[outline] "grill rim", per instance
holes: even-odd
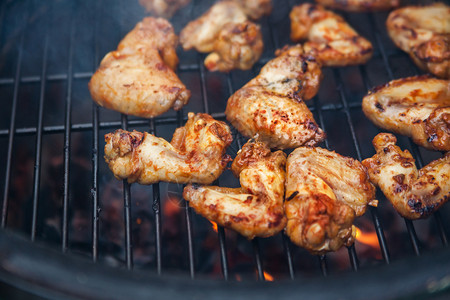
[[[421,259],[412,260],[408,256],[391,263],[362,269],[357,272],[336,273],[324,278],[320,276],[310,277],[298,277],[294,280],[286,279],[275,282],[255,281],[246,282],[226,281],[199,276],[194,280],[187,279],[185,274],[167,273],[160,275],[155,271],[127,270],[96,263],[91,260],[69,252],[64,253],[41,243],[40,241],[32,242],[25,236],[0,229],[0,280],[14,287],[38,296],[54,299],[60,298],[107,299],[125,298],[134,299],[147,299],[151,296],[156,299],[217,299],[247,299],[252,296],[261,299],[292,299],[292,297],[309,297],[313,294],[315,299],[328,299],[339,294],[344,299],[396,299],[400,298],[411,299],[420,299],[450,294],[450,288],[448,272],[450,268],[450,252],[444,248],[423,254]]]

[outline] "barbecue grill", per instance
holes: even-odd
[[[104,134],[119,128],[147,131],[169,140],[176,127],[184,125],[189,111],[210,113],[216,119],[225,120],[224,111],[228,97],[258,73],[260,68],[273,57],[274,50],[289,43],[289,10],[303,1],[275,0],[273,14],[260,20],[266,48],[261,59],[250,71],[234,71],[228,74],[208,72],[203,66],[204,54],[179,50],[179,77],[192,92],[191,102],[179,112],[172,111],[153,119],[142,119],[99,108],[90,98],[87,83],[104,55],[115,48],[120,40],[146,14],[137,1],[113,0],[107,1],[17,0],[0,3],[0,94],[2,98],[0,113],[0,194],[2,198],[0,241],[0,281],[11,292],[21,291],[46,298],[153,298],[223,299],[308,297],[349,299],[354,298],[445,297],[450,288],[450,254],[447,235],[450,213],[448,204],[428,219],[413,222],[399,217],[381,193],[377,194],[380,204],[355,221],[362,235],[353,246],[325,256],[314,256],[292,244],[284,234],[266,239],[248,241],[229,229],[218,228],[191,210],[182,198],[182,185],[161,183],[146,187],[115,180],[103,159]],[[360,160],[374,155],[371,139],[380,131],[365,118],[361,109],[361,99],[370,88],[397,78],[421,74],[406,54],[397,49],[388,38],[384,24],[388,12],[355,14],[341,13],[354,28],[374,44],[374,57],[364,66],[326,69],[319,93],[308,105],[328,137],[321,146]],[[177,13],[171,20],[177,34],[186,23],[202,14],[212,4],[206,0],[193,0],[191,4]],[[412,152],[419,167],[443,155],[417,147],[409,139],[399,136],[399,146]],[[220,186],[238,186],[238,180],[227,170],[219,179]],[[234,130],[234,141],[228,152],[233,157],[246,140]]]

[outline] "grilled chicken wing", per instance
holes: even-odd
[[[411,137],[415,143],[426,148],[443,151],[450,151],[450,81],[437,79],[426,76],[417,76],[392,81],[383,86],[376,88],[363,98],[362,107],[366,116],[379,127],[404,135]]]
[[[181,8],[189,4],[192,0],[139,0],[139,2],[148,12],[157,17],[170,18]]]
[[[183,194],[184,198],[189,201],[189,205],[198,213],[222,226],[233,229],[249,239],[256,237],[269,237],[281,231],[286,226],[286,219],[283,206],[286,156],[282,151],[273,152],[262,142],[251,140],[245,144],[236,157],[232,165],[232,171],[240,180],[241,188],[226,188],[214,186],[200,186],[191,184],[185,187]]]
[[[211,71],[216,71],[227,72],[233,69],[249,70],[260,57],[263,50],[263,44],[260,26],[248,21],[241,23],[229,23],[225,24],[214,43],[214,51],[206,57],[205,62],[206,68]]]
[[[317,145],[325,138],[325,134],[316,123],[312,114],[303,100],[309,99],[317,93],[321,77],[320,65],[315,61],[314,57],[304,55],[301,46],[291,46],[276,52],[278,56],[267,63],[261,70],[260,74],[232,95],[228,100],[225,113],[228,121],[245,136],[252,137],[257,134],[262,141],[268,143],[269,147],[282,149],[293,148],[303,145]]]
[[[392,134],[384,133],[380,133],[373,140],[373,144],[377,153],[371,158],[365,159],[362,163],[367,167],[371,181],[380,188],[386,197],[392,204],[399,214],[408,219],[414,219],[425,218],[437,210],[450,199],[450,152],[440,159],[436,160],[419,170],[415,167],[415,161],[407,149],[403,151],[396,145],[397,140]]]
[[[362,64],[366,62],[371,58],[373,51],[372,44],[366,39],[361,36],[340,16],[328,10],[325,10],[322,6],[306,3],[294,7],[290,13],[291,25],[291,39],[294,41],[307,40],[304,45],[305,53],[315,49],[318,59],[326,66],[342,66]]]
[[[105,159],[117,179],[127,179],[129,183],[137,182],[141,184],[151,184],[161,181],[180,183],[193,183],[209,184],[219,177],[230,158],[225,153],[226,148],[230,145],[232,138],[229,127],[223,122],[217,121],[207,114],[197,114],[189,113],[186,125],[177,129],[174,134],[171,143],[147,133],[141,133],[136,131],[130,132],[121,130],[105,135]]]
[[[157,19],[149,17],[142,20],[119,44],[117,50],[108,53],[103,59],[98,69],[92,77],[89,83],[89,89],[93,100],[101,106],[127,114],[143,117],[152,117],[162,114],[172,107],[177,111],[187,103],[190,97],[190,93],[174,72],[178,63],[178,59],[175,50],[177,43],[177,38],[170,23],[164,19]]]
[[[205,61],[205,66],[212,71],[220,71],[227,72],[235,68],[239,68],[245,70],[250,68],[258,60],[262,53],[263,45],[262,37],[259,26],[247,20],[247,14],[249,10],[253,5],[250,0],[242,1],[237,1],[228,0],[219,2],[214,5],[198,19],[187,24],[180,34],[180,41],[185,51],[194,48],[198,51],[206,53],[212,52]],[[257,9],[254,13],[259,14]]]
[[[338,9],[351,12],[357,12],[378,11],[389,10],[396,7],[400,6],[400,0],[344,0],[346,1],[338,0],[314,0],[318,3],[329,8]]]
[[[436,3],[426,6],[413,6],[403,7],[391,12],[387,19],[386,24],[389,35],[395,44],[404,51],[408,53],[413,60],[420,68],[437,76],[443,78],[450,78],[450,7],[442,3]]]
[[[244,11],[246,15],[250,18],[254,20],[260,19],[262,16],[271,14],[272,9],[272,5],[271,0],[232,0],[240,4]]]
[[[350,246],[354,241],[355,230],[352,224],[355,217],[364,214],[368,204],[375,205],[375,188],[369,181],[365,167],[358,161],[321,148],[300,147],[293,151],[287,159],[286,192],[285,210],[288,219],[286,231],[292,242],[306,249],[314,254],[322,254],[329,251],[336,251],[344,245]]]

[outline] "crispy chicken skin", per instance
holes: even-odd
[[[171,182],[183,184],[190,183],[210,184],[220,176],[230,158],[225,154],[226,148],[233,142],[229,127],[223,122],[213,119],[210,115],[201,113],[195,114],[189,112],[187,123],[175,131],[171,143],[147,133],[141,133],[136,131],[130,132],[121,130],[105,135],[105,160],[117,179],[127,179],[129,183],[137,182],[141,184],[151,184],[161,181]]]
[[[362,161],[363,165],[367,167],[371,181],[380,188],[386,197],[392,204],[399,214],[408,219],[417,219],[427,217],[438,209],[450,199],[450,152],[447,152],[445,156],[432,162],[418,171],[416,167],[415,161],[408,150],[402,151],[396,144],[397,140],[392,134],[384,133],[380,133],[373,140],[373,144],[377,153],[372,157]]]
[[[352,225],[355,217],[364,214],[369,203],[375,205],[375,188],[369,181],[365,167],[358,161],[321,148],[301,147],[296,149],[288,156],[287,163],[285,212],[288,219],[286,231],[292,242],[314,254],[321,254],[331,251],[336,251],[344,245],[348,246],[354,243],[355,230]]]
[[[178,59],[175,50],[177,43],[177,38],[170,23],[164,19],[157,19],[149,17],[139,22],[133,30],[126,35],[124,39],[120,42],[116,51],[109,52],[103,59],[99,67],[92,77],[89,83],[89,90],[94,101],[101,106],[127,114],[148,118],[160,115],[173,107],[175,110],[179,110],[189,101],[190,93],[174,72],[178,63]]]
[[[387,19],[386,24],[389,35],[394,43],[404,51],[408,53],[413,60],[420,68],[437,76],[443,78],[450,78],[450,7],[442,3],[435,3],[427,6],[409,6],[400,8],[390,13]]]
[[[400,6],[400,0],[315,0],[317,3],[330,8],[342,10],[352,12],[368,12],[389,10],[396,7]]]
[[[450,81],[438,79],[427,76],[417,76],[391,81],[385,85],[373,89],[368,95],[363,98],[362,108],[366,116],[379,127],[393,132],[411,137],[414,142],[419,145],[429,149],[443,151],[450,151]]]
[[[263,49],[263,41],[259,25],[253,23],[248,21],[241,23],[229,23],[225,24],[214,43],[214,52],[208,55],[205,61],[205,65],[208,70],[213,71],[229,72],[234,69],[249,70],[261,56]]]
[[[169,19],[181,8],[189,4],[192,0],[139,0],[139,3],[151,14],[157,17],[161,17]]]
[[[198,51],[204,53],[213,52],[205,59],[205,67],[211,71],[218,71],[227,72],[236,68],[244,70],[250,69],[256,61],[260,58],[263,48],[263,42],[260,27],[252,22],[248,20],[248,15],[253,18],[269,12],[266,7],[265,0],[256,1],[244,0],[229,0],[217,2],[199,18],[187,24],[180,34],[180,41],[185,51],[194,48]],[[259,1],[263,4],[257,9],[252,9]]]
[[[294,41],[307,40],[304,44],[305,53],[315,49],[318,58],[324,66],[342,66],[364,64],[371,58],[373,51],[372,44],[366,39],[361,36],[340,16],[331,11],[325,9],[320,5],[316,5],[308,3],[304,3],[293,8],[290,14],[291,24],[291,39]]]
[[[314,96],[317,92],[322,74],[320,68],[314,57],[304,55],[301,46],[290,46],[276,52],[278,56],[267,63],[261,70],[260,74],[232,95],[228,100],[225,113],[228,121],[244,136],[252,137],[258,134],[260,140],[264,141],[272,148],[284,149],[307,145],[313,146],[318,144],[325,138],[325,134],[315,121],[313,115],[304,102]]]
[[[185,187],[183,194],[184,198],[189,201],[189,205],[198,213],[222,226],[233,229],[249,239],[256,237],[267,237],[275,235],[285,227],[286,221],[283,204],[284,196],[285,171],[286,155],[281,151],[271,152],[267,145],[259,141],[251,140],[242,147],[232,164],[232,171],[240,180],[241,188],[226,188],[214,186],[200,186],[191,184]]]

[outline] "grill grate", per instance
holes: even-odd
[[[298,1],[282,0],[275,16],[261,20],[267,47],[262,60],[249,72],[236,71],[226,75],[208,73],[203,66],[204,55],[179,52],[181,64],[179,70],[180,78],[197,75],[198,83],[189,78],[189,83],[194,84],[192,101],[196,102],[179,112],[166,114],[155,119],[145,120],[124,116],[110,118],[105,110],[94,104],[87,106],[92,108],[92,122],[74,122],[75,82],[87,82],[103,57],[101,26],[108,27],[105,1],[98,1],[93,4],[77,1],[64,5],[56,1],[29,1],[3,1],[0,12],[0,88],[12,89],[12,96],[5,99],[12,107],[2,116],[7,116],[8,124],[0,128],[0,153],[6,153],[0,169],[4,174],[4,184],[1,223],[2,228],[18,229],[7,224],[12,190],[14,145],[19,145],[18,138],[25,137],[35,139],[34,150],[31,200],[31,229],[22,230],[30,234],[31,242],[39,237],[38,223],[43,171],[42,167],[44,136],[63,134],[63,171],[60,246],[63,253],[70,251],[70,231],[72,179],[73,137],[75,133],[88,133],[91,137],[92,146],[89,154],[91,178],[90,196],[91,242],[89,253],[94,262],[98,262],[105,251],[101,248],[100,219],[102,215],[101,191],[102,153],[101,131],[109,131],[119,128],[143,128],[156,135],[165,130],[185,124],[188,109],[210,113],[215,119],[225,119],[222,106],[221,112],[215,112],[210,108],[217,105],[208,85],[222,82],[222,101],[259,72],[260,67],[272,57],[274,50],[288,42],[288,37],[281,34],[279,28],[286,28],[286,14]],[[418,74],[419,70],[396,70],[391,59],[410,59],[398,50],[389,50],[379,14],[366,13],[359,15],[343,14],[346,19],[360,31],[368,32],[376,50],[373,60],[381,63],[368,66],[324,70],[326,80],[333,83],[330,88],[320,87],[325,94],[316,96],[309,105],[321,127],[334,133],[335,118],[340,118],[341,135],[352,142],[343,155],[350,155],[360,160],[369,156],[372,150],[367,146],[361,147],[369,142],[377,131],[365,120],[361,121],[361,101],[353,101],[373,86],[399,77]],[[160,184],[153,184],[150,201],[154,216],[153,221],[155,271],[160,275],[169,271],[163,268],[164,251],[162,193]],[[63,71],[54,71],[54,55],[51,32],[57,14],[62,8],[68,13],[68,50],[66,59],[56,61],[66,66]],[[133,269],[133,195],[129,184],[123,180],[124,264],[129,269]],[[198,242],[195,237],[194,214],[184,199],[182,205],[185,223],[185,244],[179,246],[186,247],[189,276],[193,279],[197,276]],[[39,85],[36,126],[17,126],[20,92],[27,85]],[[76,57],[81,17],[92,9],[92,21],[91,70],[81,70]],[[28,66],[30,48],[26,48],[27,36],[37,18],[42,21],[42,49],[35,63],[40,66],[38,74],[24,74],[24,68]],[[65,108],[58,112],[65,115],[61,123],[45,125],[50,87],[53,83],[62,84],[65,89]],[[236,250],[230,247],[225,229],[219,226],[217,235],[221,273],[224,280],[231,280],[234,274],[230,267],[230,253]],[[387,265],[392,259],[379,209],[371,207],[370,212],[372,224],[378,238],[382,258]],[[293,247],[285,235],[279,234],[282,257],[277,259],[286,264],[287,276],[292,279],[298,277]],[[263,282],[266,278],[264,264],[265,258],[265,242],[257,238],[251,242],[251,252],[257,279]],[[114,2],[122,12],[118,21],[121,33],[119,39],[143,16],[143,12],[137,13],[130,19],[127,15],[127,1]],[[205,0],[194,0],[190,11],[180,13],[182,21],[176,21],[175,27],[179,29],[186,18],[192,19],[200,14],[209,3]],[[415,229],[417,223],[404,219],[413,252],[418,256],[424,251]],[[444,247],[449,246],[445,228],[448,224],[438,212],[433,215],[437,234]],[[357,244],[347,248],[350,267],[354,272],[368,265],[358,257]],[[408,140],[408,145],[420,167],[435,154],[425,153],[425,159],[418,147]],[[332,269],[328,255],[317,257],[320,272],[326,277]],[[25,21],[16,33],[7,30],[8,17],[15,14],[18,19]],[[362,82],[356,93],[345,74],[358,75],[356,80]],[[329,149],[342,148],[330,134],[323,146]],[[379,68],[384,75],[373,80],[370,68]],[[245,139],[236,133],[235,139],[236,147],[240,149]],[[8,75],[7,61],[14,56],[13,71]],[[355,21],[365,19],[364,25],[357,26]],[[113,37],[107,49],[115,48]],[[367,129],[366,133],[357,126],[362,123]],[[325,95],[331,95],[336,101],[329,101]],[[10,41],[17,47],[10,51]]]

